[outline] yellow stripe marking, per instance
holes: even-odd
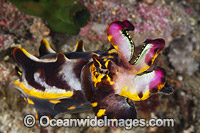
[[[38,119],[38,114],[37,110],[34,109],[34,110],[36,113],[35,117],[37,121]]]
[[[108,80],[111,86],[112,84],[113,86],[114,82],[110,80],[112,79],[107,75],[106,74],[107,78],[107,82]]]
[[[119,50],[118,46],[117,46],[113,44],[113,45],[117,52],[118,51],[120,51]],[[121,53],[117,53],[119,54]]]
[[[141,68],[137,73],[138,74],[139,74],[149,69],[150,67],[151,66],[147,65],[146,66]]]
[[[149,69],[151,67],[145,63],[144,65],[145,66],[141,68],[137,73],[138,74],[143,72]],[[152,65],[156,58],[159,54],[160,53],[161,53],[160,51],[159,53],[155,53],[151,59],[152,60],[152,64],[150,65]],[[142,56],[142,54],[138,60],[139,61],[137,62],[136,63],[136,64],[140,64],[138,63],[140,61],[140,59]],[[141,61],[143,61],[146,59],[144,58],[145,59]]]
[[[96,66],[95,68],[94,63],[92,67],[91,68],[92,80],[94,83],[95,88],[96,86],[97,88],[96,84],[97,86],[97,83],[101,82],[103,77],[105,76],[108,78],[106,79],[110,84],[111,85],[115,84],[113,83],[115,82],[111,81],[111,79],[108,75],[100,74],[96,77],[93,73],[95,72],[96,74]]]
[[[48,41],[44,38],[42,40],[45,46],[50,53],[56,53],[51,47]]]
[[[108,54],[117,53],[116,49],[112,49],[108,51]]]
[[[109,35],[108,38],[108,39],[110,42],[113,36]]]
[[[21,76],[22,73],[18,71],[17,73]]]
[[[106,109],[99,109],[98,114],[97,112],[97,117],[101,117],[101,116],[105,115],[105,113]]]
[[[44,38],[43,37],[42,41],[45,45],[46,48],[50,48],[51,49],[49,42]]]
[[[109,59],[103,57],[103,61],[105,62]]]
[[[97,83],[101,82],[101,80],[104,76],[105,75],[101,75],[101,74],[96,77],[93,73],[95,72],[95,74],[97,74],[95,65],[93,64],[91,68],[92,80],[94,83],[95,88],[96,87]]]
[[[70,110],[75,109],[77,107],[73,106],[71,106],[66,109]]]
[[[23,99],[27,102],[26,98]]]
[[[113,58],[115,57],[111,55],[107,55],[109,56],[106,56],[106,58]]]
[[[31,99],[27,98],[27,102],[30,104],[34,104],[34,103]]]
[[[94,58],[97,63],[99,64],[99,68],[103,67],[102,66],[100,62],[99,63],[98,59]]]
[[[141,98],[139,97],[137,93],[131,93],[131,90],[128,90],[128,88],[122,88],[120,92],[120,95],[128,98],[134,101],[139,101],[144,100],[150,97],[150,91],[149,90],[145,93],[143,93],[143,97]]]
[[[105,64],[105,67],[108,68],[108,63],[109,65],[110,60],[107,60]]]
[[[31,90],[25,87],[25,86],[22,81],[20,84],[19,80],[16,80],[14,83],[14,84],[22,89],[26,94],[42,99],[55,99],[63,97],[72,97],[73,95],[73,91],[68,91],[65,93],[60,93],[50,92],[52,93],[42,92],[40,90],[40,92],[35,89],[31,89]]]
[[[53,103],[57,104],[55,103],[60,103],[62,101],[56,100],[49,100],[49,102]]]
[[[93,106],[91,107],[95,107],[99,104],[96,102],[90,104]]]

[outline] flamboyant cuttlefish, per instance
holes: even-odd
[[[156,39],[154,40],[148,39],[144,41],[145,45],[143,50],[139,56],[136,59],[133,64],[129,64],[133,56],[134,49],[134,45],[128,34],[128,31],[134,31],[134,26],[129,21],[125,20],[124,22],[116,21],[110,24],[107,29],[107,33],[108,39],[112,45],[107,51],[92,51],[86,52],[84,49],[84,44],[81,40],[77,42],[75,50],[73,52],[57,53],[52,49],[46,39],[41,40],[41,45],[39,49],[40,57],[38,58],[28,53],[25,49],[18,47],[14,49],[13,54],[15,59],[23,68],[22,72],[17,68],[17,72],[20,78],[14,82],[15,86],[21,91],[26,101],[35,108],[38,113],[38,116],[47,115],[53,117],[58,114],[63,113],[77,113],[92,109],[97,117],[101,118],[104,116],[117,119],[123,118],[124,119],[133,119],[137,117],[137,113],[134,104],[130,104],[127,99],[130,99],[134,101],[139,101],[147,99],[153,94],[160,92],[167,94],[169,94],[174,90],[165,87],[166,78],[165,69],[156,66],[152,71],[147,71],[153,63],[155,59],[162,51],[165,45],[165,41],[162,39]]]

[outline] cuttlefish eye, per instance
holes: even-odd
[[[107,69],[105,69],[99,68],[98,73],[99,73],[107,75],[109,74],[109,70]]]

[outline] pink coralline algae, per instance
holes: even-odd
[[[90,23],[86,26],[82,28],[81,29],[80,35],[89,39],[90,40],[95,41],[95,42],[100,40],[104,42],[108,40],[107,39],[104,35],[106,30],[107,25],[111,22],[117,20],[123,20],[127,19],[127,16],[129,16],[128,8],[123,5],[123,4],[118,3],[117,4],[115,0],[109,1],[104,1],[100,0],[96,1],[89,1],[85,0],[84,3],[86,7],[90,10],[91,14],[91,20],[90,18],[91,23]]]
[[[114,0],[110,1],[93,1],[93,2],[84,0],[86,1],[84,3],[91,13],[91,23],[89,24],[85,27],[81,29],[80,35],[84,37],[86,37],[93,41],[99,41],[97,40],[105,41],[106,39],[107,38],[102,38],[100,34],[94,30],[92,30],[92,27],[95,27],[94,22],[99,24],[100,25],[106,25],[110,22],[114,21],[115,20],[122,20],[127,19],[133,23],[134,23],[135,27],[134,40],[136,41],[136,45],[137,47],[137,42],[141,42],[142,41],[146,38],[154,38],[158,36],[162,37],[164,37],[167,41],[171,34],[170,25],[171,24],[169,19],[168,18],[171,14],[171,9],[162,5],[157,5],[156,3],[149,5],[143,2],[138,3],[137,5],[133,3],[129,4],[123,4],[123,2],[119,2]],[[105,32],[106,28],[104,28]]]
[[[4,41],[8,40],[8,36],[4,35],[0,35],[0,49],[3,48],[4,45]]]
[[[166,17],[170,15],[170,10],[167,8],[160,5],[156,6],[157,5],[150,5],[143,3],[139,3],[137,7],[137,15],[141,20],[139,21],[142,21],[138,23],[135,30],[140,32],[141,31],[147,30],[152,32],[154,31],[167,30],[167,29],[169,25],[169,21]]]
[[[4,49],[7,49],[12,43],[13,45],[13,41],[12,36],[8,35],[4,35],[0,34],[0,51]]]
[[[32,22],[32,18],[24,14],[19,11],[18,10],[15,6],[10,3],[3,0],[3,1],[0,2],[0,28],[1,32],[9,33],[13,34],[17,36],[26,36],[27,34],[26,30],[28,29],[28,23]]]

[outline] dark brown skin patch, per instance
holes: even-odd
[[[47,50],[44,40],[42,39],[39,49],[40,57],[46,55],[46,54],[50,54],[51,53]]]
[[[155,48],[157,49],[154,49],[154,53],[156,53],[157,52],[159,48]]]
[[[81,83],[82,88],[85,98],[89,101],[91,101],[92,100],[93,92],[94,94],[93,89],[93,82],[91,81],[91,77],[90,68],[92,64],[92,62],[90,62],[90,63],[83,67],[81,74],[81,80],[82,78]]]
[[[29,84],[33,87],[43,91],[45,90],[45,87],[44,87],[39,84],[35,82],[34,76],[33,76],[36,70],[33,68],[35,68],[34,66],[31,70],[31,67],[25,67],[25,79],[27,80],[28,84]]]
[[[158,92],[158,89],[157,88],[153,88],[152,87],[151,92],[154,93]]]
[[[139,98],[142,98],[143,97],[143,93],[141,92],[138,94]]]
[[[166,79],[165,81],[165,77],[163,77],[162,79],[161,77],[161,82],[164,83],[165,83]]]
[[[153,65],[152,64],[152,59],[148,61],[147,64],[149,66]]]
[[[22,73],[22,72],[16,65],[15,69],[16,75],[20,78],[21,75],[18,73]]]
[[[73,69],[73,71],[78,79],[80,79],[81,71],[84,66],[89,62],[85,60],[79,60],[81,61],[77,62],[77,65],[76,63]]]
[[[31,63],[26,63],[27,60],[24,61],[23,69],[25,69],[22,71],[25,71],[25,77],[29,84],[35,88],[39,89],[43,91],[45,90],[45,88],[39,84],[35,82],[34,75],[35,72],[40,71],[42,75],[41,75],[46,83],[50,86],[56,86],[58,88],[62,88],[68,90],[71,88],[65,81],[63,81],[61,76],[58,76],[59,70],[60,72],[60,67],[66,60],[63,54],[58,54],[58,60],[56,62],[48,63],[36,62],[30,59]],[[28,58],[27,56],[26,58]],[[44,78],[45,76],[45,80]]]
[[[101,117],[100,118],[100,119],[105,117],[104,116],[107,116],[108,119],[114,119],[112,118],[119,119],[133,119],[137,118],[137,113],[134,104],[131,105],[127,104],[127,101],[125,97],[117,95],[117,94],[110,93],[110,94],[106,96],[102,99],[96,97],[98,101],[98,103],[97,107],[93,108],[93,112],[94,111],[96,115],[98,111],[98,110],[103,108],[103,109],[107,110],[105,112],[106,115],[105,115]]]
[[[80,41],[79,39],[78,44],[76,47],[76,52],[83,52],[84,47],[84,43],[81,39]]]

